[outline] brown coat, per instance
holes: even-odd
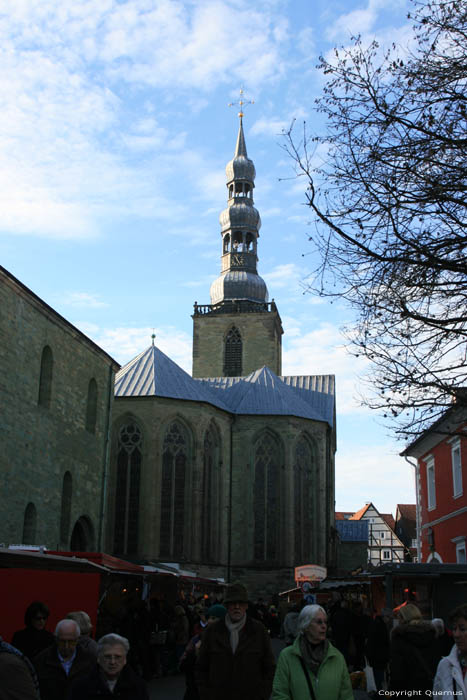
[[[229,632],[223,620],[211,624],[205,631],[195,668],[195,674],[201,700],[259,700],[269,700],[275,668],[275,661],[268,632],[262,623],[248,617],[246,623],[240,633],[238,646],[234,655],[231,648]]]
[[[11,653],[2,652],[0,655],[0,700],[37,700],[38,696],[36,691],[31,673],[24,660],[20,657]]]

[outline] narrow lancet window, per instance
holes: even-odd
[[[279,457],[280,451],[276,440],[269,434],[264,436],[257,444],[255,451],[254,509],[254,558],[258,561],[274,561],[279,555],[279,533],[280,511]]]
[[[224,364],[224,376],[242,376],[242,340],[240,332],[236,327],[232,327],[228,332],[225,341]]]
[[[160,556],[175,558],[179,558],[184,555],[185,501],[185,482],[188,459],[188,440],[186,432],[182,425],[175,421],[171,425],[165,435],[163,447],[161,496],[160,543]]]
[[[136,424],[131,423],[121,427],[119,432],[117,466],[117,476],[115,510],[114,549],[115,553],[126,554],[135,554],[138,550],[139,503],[142,456],[142,438],[140,429]]]
[[[38,403],[41,406],[48,409],[50,407],[52,388],[53,366],[53,357],[51,349],[49,346],[45,346],[42,352],[40,374],[39,384]]]

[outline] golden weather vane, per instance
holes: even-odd
[[[254,100],[244,100],[244,91],[242,87],[240,90],[240,97],[239,101],[230,103],[227,105],[230,107],[237,105],[240,107],[240,111],[239,111],[238,115],[241,119],[244,115],[243,110],[244,105],[254,104]]]

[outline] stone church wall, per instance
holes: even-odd
[[[231,314],[227,313],[213,314],[201,314],[193,316],[194,329],[193,334],[193,377],[198,378],[224,376],[224,340],[228,331],[234,326],[239,330],[242,337],[242,377],[247,375],[263,366],[267,366],[277,375],[281,375],[281,341],[282,329],[279,314],[275,311],[270,312]]]
[[[81,519],[77,528],[79,544],[87,538],[88,549],[96,549],[99,545],[102,488],[114,373],[118,366],[110,357],[4,270],[0,268],[0,421],[3,439],[0,454],[0,508],[2,515],[0,530],[0,542],[4,544],[35,544],[55,548],[69,548],[74,525]],[[48,406],[38,404],[42,354],[45,345],[51,349],[53,361],[50,401]],[[94,433],[85,429],[90,379],[95,379],[97,390]],[[66,500],[62,501],[64,478],[67,472]]]
[[[111,473],[109,496],[109,525],[107,551],[112,552],[112,536],[115,519],[115,481],[118,431],[125,423],[136,421],[143,433],[142,464],[139,517],[139,548],[135,558],[153,561],[168,561],[159,557],[162,448],[165,432],[173,420],[179,421],[189,430],[192,437],[192,462],[186,485],[186,509],[185,535],[187,544],[182,564],[204,577],[242,578],[247,583],[252,596],[269,595],[294,586],[294,567],[303,564],[327,565],[329,556],[330,525],[326,517],[330,509],[334,512],[334,492],[327,483],[327,474],[333,472],[334,464],[329,465],[329,434],[327,425],[320,422],[286,416],[234,416],[207,404],[156,397],[115,398],[113,418]],[[281,445],[280,486],[280,556],[274,561],[255,562],[252,538],[254,530],[254,447],[256,439],[265,433]],[[203,449],[204,434],[214,420],[221,440],[220,471],[222,476],[218,497],[219,556],[216,562],[203,561],[200,545]],[[294,512],[293,489],[294,451],[297,440],[305,434],[313,449],[313,531],[302,533],[309,541],[309,556],[305,562],[294,558]],[[232,478],[232,510],[230,531],[230,478]],[[230,450],[230,430],[233,435],[232,454]],[[231,453],[233,458],[230,475]]]
[[[279,590],[286,590],[294,586],[293,567],[305,564],[316,564],[327,566],[329,561],[329,550],[330,524],[327,519],[327,513],[330,508],[334,514],[334,492],[327,480],[327,473],[334,470],[334,464],[328,465],[329,456],[326,446],[329,438],[327,425],[320,422],[286,416],[236,416],[234,424],[234,440],[232,550],[232,577],[243,578],[248,581],[249,587],[256,595],[268,595]],[[280,520],[280,555],[277,561],[255,564],[253,554],[254,512],[252,497],[254,485],[254,445],[259,436],[266,433],[279,442],[281,454],[280,498],[279,514]],[[297,440],[304,434],[313,446],[313,467],[314,471],[312,531],[301,533],[309,542],[308,561],[296,560],[294,554],[294,504],[293,495],[294,473],[294,451]]]
[[[186,429],[189,438],[189,466],[186,483],[186,512],[184,537],[185,560],[198,567],[200,561],[200,529],[202,501],[202,475],[204,439],[208,426],[214,425],[220,440],[219,470],[220,474],[218,520],[219,537],[218,548],[218,565],[223,566],[227,564],[227,544],[228,504],[231,415],[205,403],[157,397],[138,397],[134,398],[116,398],[114,402],[111,460],[112,469],[108,495],[109,526],[107,536],[107,551],[114,551],[113,534],[115,518],[117,442],[120,426],[135,420],[142,432],[142,467],[140,493],[138,558],[150,560],[159,559],[160,528],[160,511],[163,441],[167,428],[176,420]]]

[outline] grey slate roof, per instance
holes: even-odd
[[[155,346],[150,346],[127,364],[117,373],[115,383],[115,397],[130,397],[155,396],[203,402],[207,402],[225,410],[229,410],[218,396],[207,387],[201,385],[167,356]]]
[[[267,366],[257,370],[246,377],[226,377],[199,379],[194,379],[155,346],[150,347],[124,366],[116,376],[115,389],[115,397],[129,397],[156,396],[209,403],[229,412],[240,415],[284,415],[301,417],[326,422],[332,427],[334,423],[334,379],[333,375],[317,376],[278,377]]]
[[[246,377],[225,377],[201,379],[194,380],[224,391],[223,401],[235,413],[245,415],[290,415],[326,422],[332,427],[334,423],[334,376],[328,375],[315,377],[305,376],[278,377],[267,366],[257,370]]]

